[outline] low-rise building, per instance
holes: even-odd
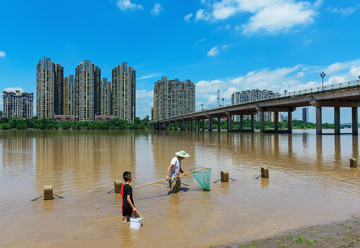
[[[33,116],[33,93],[27,93],[25,92],[21,93],[17,90],[18,91],[12,92],[3,91],[3,117],[7,117],[11,116],[14,118],[32,118]]]

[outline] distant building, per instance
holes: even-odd
[[[305,122],[309,122],[309,111],[308,107],[304,107],[303,109],[302,107],[302,121]]]
[[[32,118],[33,116],[33,93],[27,93],[25,92],[21,93],[17,90],[16,92],[11,92],[3,91],[3,116],[6,117],[12,116],[14,118]]]
[[[124,62],[113,69],[112,72],[112,115],[125,120],[130,121],[134,120],[136,113],[136,73],[134,69]]]
[[[159,81],[155,82],[154,91],[154,103],[152,111],[152,120],[159,120],[179,115],[183,115],[189,113],[195,112],[195,84],[190,81],[191,80],[179,81],[178,79],[170,80],[166,77],[162,77]]]
[[[74,113],[75,103],[75,79],[74,75],[70,74],[69,76],[65,77],[64,84],[64,89],[63,93],[64,99],[64,103],[63,114],[67,116],[73,116],[75,112]]]
[[[100,115],[103,116],[110,116],[112,111],[111,104],[112,95],[111,93],[112,87],[112,83],[105,78],[104,77],[102,81],[101,79],[100,92]]]
[[[37,65],[37,83],[36,106],[36,110],[38,118],[44,118],[53,119],[55,115],[59,115],[63,114],[63,95],[62,91],[63,83],[63,67],[57,64],[55,64],[48,58],[44,57]]]
[[[234,92],[231,97],[232,105],[243,104],[244,104],[257,101],[266,100],[278,97],[279,93],[271,91],[272,90],[266,90],[252,89],[254,90],[249,90],[238,92]],[[264,115],[264,120],[267,121],[274,121],[274,114],[271,114],[271,112],[265,112]],[[258,121],[260,120],[260,113],[257,113],[254,117],[255,120]],[[234,116],[234,120],[239,121],[239,117],[238,116]],[[244,120],[246,118],[250,118],[250,116],[244,116]]]
[[[75,82],[75,115],[79,121],[95,121],[95,115],[100,115],[100,84],[101,70],[89,60],[85,60],[76,67]]]

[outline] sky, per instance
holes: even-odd
[[[64,67],[64,76],[75,73],[75,67],[85,60],[90,60],[101,69],[101,76],[110,80],[112,69],[124,61],[136,70],[136,115],[142,118],[150,114],[153,103],[153,88],[155,82],[165,76],[171,79],[190,80],[196,84],[196,109],[216,107],[217,103],[217,91],[220,90],[220,99],[224,98],[224,104],[230,104],[232,92],[255,89],[265,89],[280,92],[313,88],[321,86],[320,72],[325,72],[324,84],[329,85],[350,81],[359,80],[360,70],[360,59],[359,46],[360,2],[354,0],[338,1],[324,0],[308,1],[286,0],[74,0],[38,0],[34,1],[22,0],[10,1],[0,0],[0,90],[17,90],[36,93],[36,65],[45,56]],[[333,108],[324,108],[323,113],[323,122],[333,123]],[[341,123],[351,122],[350,109],[341,108]],[[301,119],[301,109],[299,108],[293,113],[293,119]],[[310,107],[310,121],[315,122],[315,109]],[[2,98],[0,104],[2,110]]]

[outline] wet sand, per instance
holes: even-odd
[[[268,248],[305,247],[322,247],[326,248],[355,247],[360,247],[360,219],[359,216],[348,220],[324,225],[318,225],[296,229],[264,239],[256,240],[247,243],[239,244],[226,244],[216,248],[244,248],[249,247]]]

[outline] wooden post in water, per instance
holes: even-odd
[[[269,178],[269,171],[267,167],[261,167],[261,178]]]
[[[350,161],[350,167],[353,168],[357,168],[357,159],[351,158]]]
[[[121,180],[115,180],[114,183],[114,192],[117,193],[121,193],[121,190],[122,184]]]
[[[44,187],[44,200],[52,200],[53,198],[53,186],[51,185],[47,185],[45,186]]]
[[[221,182],[229,182],[229,173],[226,171],[221,171]]]

